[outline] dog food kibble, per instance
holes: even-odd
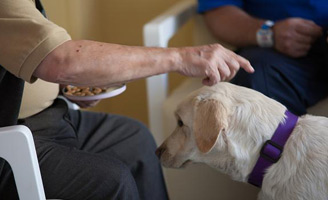
[[[99,94],[105,92],[107,88],[93,87],[84,87],[70,86],[66,86],[65,90],[65,94],[67,95],[82,96],[91,96]]]

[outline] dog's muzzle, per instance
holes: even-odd
[[[155,153],[159,159],[160,159],[162,155],[165,151],[165,148],[161,147],[157,148],[157,149]]]

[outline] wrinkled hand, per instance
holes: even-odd
[[[249,73],[253,73],[254,71],[248,60],[240,56],[218,44],[212,44],[204,46],[182,48],[182,56],[180,68],[177,71],[183,75],[193,77],[204,77],[202,83],[209,86],[213,85],[220,81],[228,81],[232,79],[240,68],[240,67],[244,69]]]
[[[274,34],[275,47],[278,51],[287,55],[295,58],[305,56],[308,52],[311,46],[316,39],[322,35],[322,28],[314,23],[314,22],[309,20],[298,18],[290,18],[276,22],[273,28]]]

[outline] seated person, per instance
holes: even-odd
[[[164,200],[168,198],[160,164],[155,154],[156,145],[150,132],[144,125],[137,121],[123,116],[69,109],[65,101],[56,98],[59,90],[59,84],[66,85],[108,87],[163,73],[174,72],[187,76],[203,78],[203,84],[212,85],[233,75],[242,67],[249,72],[254,72],[248,61],[217,44],[205,46],[167,49],[158,48],[135,47],[85,40],[72,40],[66,31],[41,15],[44,11],[39,0],[0,0],[0,127],[18,124],[26,125],[32,131],[45,192],[47,198],[56,199],[82,200],[87,199],[97,200],[104,199],[121,199]],[[0,199],[6,200],[19,199],[12,171],[9,165],[4,159],[0,158]],[[79,103],[84,107],[90,106],[92,102]],[[24,87],[24,81],[31,82]]]
[[[275,99],[282,103],[292,112],[299,115],[305,114],[308,107],[313,105],[328,95],[328,79],[326,78],[328,70],[328,48],[326,39],[327,35],[328,19],[328,1],[294,1],[270,0],[266,1],[260,0],[198,0],[199,4],[198,11],[204,14],[205,21],[213,35],[221,41],[226,42],[238,48],[237,52],[250,61],[255,70],[255,74],[247,74],[240,70],[232,81],[233,83],[255,89],[270,97]]]

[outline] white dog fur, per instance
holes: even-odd
[[[220,83],[211,87],[204,87],[192,93],[180,103],[176,111],[178,125],[174,131],[156,151],[164,167],[180,168],[191,162],[204,163],[218,170],[231,176],[234,180],[246,182],[259,156],[259,152],[265,141],[271,138],[279,123],[285,120],[285,107],[276,101],[267,97],[256,91],[228,83]],[[281,159],[267,170],[258,199],[265,200],[328,200],[328,119],[324,117],[305,115],[299,118],[298,122],[286,144]]]

